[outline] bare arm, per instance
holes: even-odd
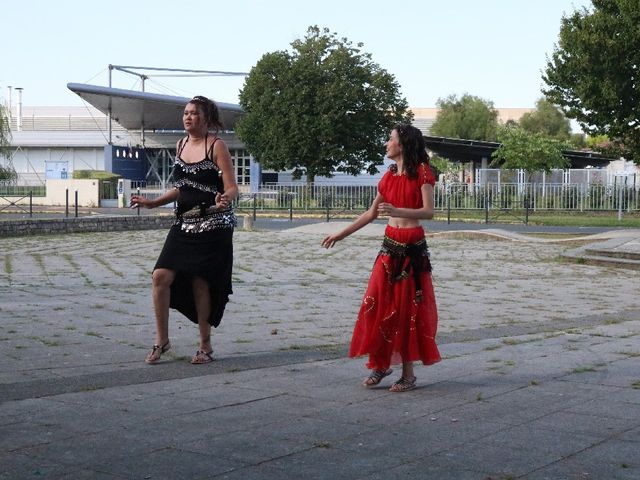
[[[225,208],[229,206],[233,200],[237,198],[238,194],[238,187],[234,168],[228,148],[224,142],[220,139],[214,144],[214,151],[217,164],[222,173],[224,192],[217,195],[216,204],[220,206],[220,208]]]
[[[150,200],[143,196],[137,195],[131,195],[130,206],[133,208],[140,206],[149,209],[161,206],[175,201],[178,197],[179,192],[177,188],[172,188],[160,196],[153,200]]]
[[[413,219],[432,219],[434,215],[434,193],[433,186],[427,183],[427,184],[422,185],[421,190],[422,202],[423,206],[417,209],[405,208],[397,208],[389,203],[380,203],[377,213],[392,216],[390,217]]]
[[[330,248],[334,246],[336,242],[343,239],[370,223],[378,217],[379,205],[383,200],[382,195],[378,192],[369,209],[361,215],[348,226],[338,233],[325,237],[321,245],[326,248]]]

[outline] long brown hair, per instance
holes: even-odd
[[[413,179],[417,178],[417,171],[419,164],[423,163],[429,166],[429,157],[427,153],[424,138],[422,132],[417,128],[409,124],[400,123],[395,125],[393,129],[397,132],[402,147],[403,161],[403,168],[409,178]]]
[[[193,104],[200,108],[203,113],[207,126],[207,127],[213,129],[217,133],[224,128],[219,116],[219,111],[215,102],[206,97],[198,95],[193,97],[188,103]]]

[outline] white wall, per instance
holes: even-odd
[[[70,176],[74,170],[104,170],[104,148],[95,148],[71,147],[67,148],[55,147],[51,148],[31,147],[20,147],[13,152],[12,161],[19,178],[18,184],[41,184],[45,182],[46,176],[45,174],[47,162],[67,162],[67,170]]]

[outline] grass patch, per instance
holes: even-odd
[[[621,220],[617,220],[617,211],[593,212],[566,211],[562,212],[555,211],[544,212],[529,212],[529,225],[566,226],[584,227],[588,226],[597,227],[619,227],[640,228],[640,214],[625,212]],[[485,210],[457,210],[451,212],[451,221],[485,223]],[[498,223],[494,217],[496,211],[491,210],[489,219],[491,223],[519,224],[524,223],[514,217],[510,222],[507,217],[501,217]],[[447,221],[447,211],[436,211],[434,219],[443,221]],[[516,210],[512,212],[524,219],[524,210]]]
[[[321,268],[310,268],[306,270],[309,272],[316,273],[324,275],[326,275],[326,270]]]
[[[105,260],[97,255],[96,256],[95,254],[90,257],[93,259],[98,263],[102,265],[102,266],[113,274],[123,279],[124,275],[121,271],[119,271],[112,267],[110,263]]]
[[[586,366],[584,367],[578,367],[571,370],[570,373],[582,373],[591,372],[595,372],[598,370],[593,366]]]
[[[503,347],[501,346],[503,345],[489,345],[488,347],[484,347],[485,352],[490,352],[493,350],[497,350]]]
[[[606,325],[612,325],[625,322],[621,319],[607,319],[602,322]]]

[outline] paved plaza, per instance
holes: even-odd
[[[213,332],[215,363],[195,366],[187,363],[197,348],[197,327],[173,311],[170,320],[171,349],[157,366],[142,362],[155,337],[149,277],[167,231],[163,230],[0,238],[0,479],[456,479],[639,479],[640,473],[640,275],[637,270],[569,262],[562,255],[586,244],[623,236],[628,245],[637,245],[640,232],[618,231],[587,237],[511,233],[494,230],[444,232],[429,223],[434,282],[440,315],[438,341],[444,361],[431,367],[417,367],[418,389],[402,394],[387,391],[399,370],[373,390],[362,387],[365,359],[346,359],[346,350],[368,276],[379,247],[384,226],[374,223],[327,251],[319,246],[324,235],[341,229],[339,222],[235,233],[234,292],[221,326]]]

